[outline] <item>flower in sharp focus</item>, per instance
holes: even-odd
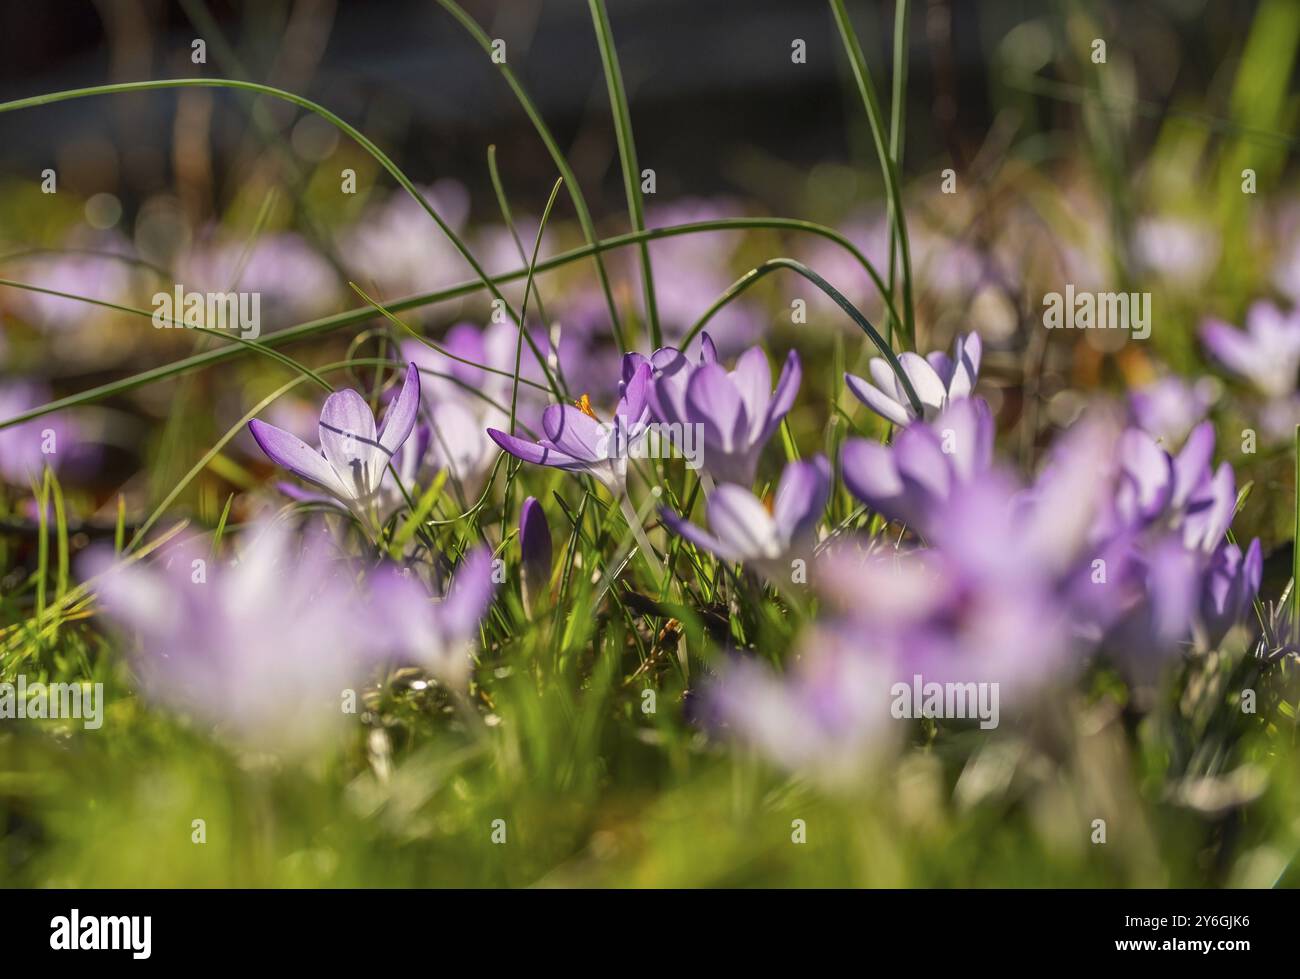
[[[665,523],[679,535],[725,560],[750,564],[774,579],[789,578],[791,561],[809,553],[817,524],[824,512],[830,493],[831,478],[829,462],[819,454],[810,461],[791,462],[786,468],[778,484],[770,513],[761,500],[744,487],[736,484],[722,484],[709,496],[706,508],[711,534],[670,510],[660,511]]]
[[[922,405],[922,419],[931,420],[952,402],[970,397],[978,378],[983,345],[978,335],[972,333],[956,337],[952,356],[937,350],[923,357],[911,352],[902,352],[898,358]],[[884,358],[878,356],[869,362],[870,381],[852,374],[845,374],[845,381],[851,392],[868,407],[890,422],[903,426],[919,418],[892,368]]]
[[[700,450],[702,467],[718,480],[747,486],[753,483],[761,451],[793,405],[801,381],[801,365],[796,351],[790,351],[774,389],[767,356],[761,347],[752,347],[741,354],[731,372],[717,362],[711,339],[704,338],[697,362],[673,349],[656,351],[652,358],[655,374],[649,397],[657,421],[670,426],[695,426],[701,434]]]
[[[1268,398],[1285,398],[1296,391],[1297,373],[1300,369],[1300,310],[1284,313],[1272,303],[1261,301],[1251,306],[1247,313],[1245,332],[1216,319],[1208,322],[1201,327],[1201,338],[1209,352],[1231,372],[1252,383]]]
[[[364,398],[354,390],[347,389],[329,394],[322,407],[319,428],[321,448],[317,451],[292,434],[260,420],[252,420],[248,426],[258,444],[272,461],[324,489],[344,504],[363,508],[378,504],[382,486],[390,463],[406,441],[415,426],[420,400],[420,380],[416,365],[409,364],[399,393],[387,410],[383,424],[377,428],[374,415]]]
[[[542,413],[542,428],[546,436],[535,443],[490,427],[487,433],[503,450],[526,462],[592,475],[608,488],[615,497],[625,493],[629,447],[643,436],[649,419],[647,395],[651,374],[650,364],[642,362],[624,386],[611,423],[600,422],[587,407],[553,403]]]

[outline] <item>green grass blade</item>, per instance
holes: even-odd
[[[546,124],[512,69],[504,62],[497,67],[544,144],[564,182],[575,209],[579,223],[591,251],[585,254],[593,258],[611,319],[611,329],[621,354],[627,350],[626,340],[600,249],[596,247],[599,240],[587,203],[572,169]],[[441,6],[456,19],[487,54],[492,54],[492,40],[473,19],[453,0],[438,0]]]
[[[645,230],[644,209],[634,137],[621,70],[604,0],[588,0],[603,65],[619,150],[630,221],[634,232]],[[652,347],[658,349],[662,344],[662,335],[659,322],[648,243],[642,241],[638,247],[643,283],[644,297]]]
[[[833,15],[867,114],[890,205],[895,216],[894,227],[898,232],[903,278],[903,307],[905,335],[911,340],[915,338],[910,248],[900,193],[898,175],[887,146],[884,126],[876,91],[859,42],[844,5],[844,0],[829,0]]]
[[[787,218],[726,218],[671,226],[615,236],[562,253],[536,265],[535,274],[553,270],[602,251],[631,246],[639,242],[711,231],[782,230],[813,234],[834,242],[850,254],[867,272],[870,278],[880,287],[881,278],[862,253],[848,239],[833,229],[812,222]],[[172,377],[234,359],[246,351],[243,345],[233,345],[193,355],[38,406],[8,419],[0,419],[0,430],[61,410],[95,402]],[[375,317],[375,308],[369,304],[363,307],[313,320],[263,336],[256,346],[263,350],[315,337],[348,326],[361,324]],[[476,278],[443,289],[406,298],[387,305],[387,310],[395,313],[473,294],[486,286]],[[501,284],[528,277],[529,269],[521,268],[492,278],[495,283]],[[100,301],[65,293],[57,293],[65,297],[103,305]],[[33,289],[37,287],[10,281],[10,285]]]

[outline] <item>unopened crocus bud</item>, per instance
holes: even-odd
[[[520,542],[522,565],[522,589],[525,612],[530,613],[547,594],[552,566],[552,540],[544,510],[536,498],[528,496],[523,505],[520,518]]]

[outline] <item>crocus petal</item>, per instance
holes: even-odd
[[[905,502],[904,485],[895,465],[892,453],[887,447],[866,439],[850,438],[844,443],[841,453],[841,469],[845,484],[853,495],[890,519],[908,522],[908,513]]]
[[[864,379],[855,375],[845,373],[845,384],[853,394],[868,407],[889,421],[900,426],[906,426],[911,420],[911,415],[902,405]]]
[[[667,508],[663,508],[660,512],[661,518],[672,531],[700,548],[713,554],[726,561],[738,562],[744,557],[739,551],[728,546],[706,531]]]
[[[584,470],[590,467],[590,461],[577,459],[552,447],[548,447],[513,436],[493,428],[488,428],[487,433],[497,445],[510,454],[526,462],[568,470]]]
[[[332,394],[324,401],[320,421],[320,439],[324,454],[353,499],[367,498],[377,487],[389,455],[378,442],[373,414],[364,399],[354,390],[346,389]]]
[[[592,463],[609,459],[609,428],[572,405],[553,404],[543,412],[542,426],[548,440],[558,450],[574,458]]]
[[[801,363],[796,351],[791,350],[788,354],[770,401],[765,422],[759,441],[764,443],[773,432],[793,406],[801,383]]]
[[[1210,471],[1215,441],[1213,424],[1207,421],[1200,424],[1189,435],[1182,449],[1173,461],[1173,492],[1170,502],[1173,507],[1181,507],[1187,503],[1192,493]]]
[[[788,542],[813,530],[824,511],[829,497],[830,471],[826,456],[819,455],[807,462],[792,462],[786,468],[777,487],[773,507],[773,515],[778,531],[783,533]]]
[[[772,398],[771,373],[766,354],[761,347],[751,347],[738,358],[735,369],[730,376],[744,406],[748,427],[748,437],[751,442],[758,440],[765,422],[768,405]]]
[[[351,495],[330,464],[320,453],[292,434],[270,424],[254,419],[249,422],[249,429],[259,446],[272,461],[301,477],[317,484],[344,499],[349,499]]]
[[[742,555],[744,559],[778,558],[782,550],[780,538],[775,522],[760,500],[743,487],[728,483],[719,486],[708,499],[707,509],[710,527],[724,545]]]
[[[939,411],[947,402],[947,388],[934,369],[925,359],[914,353],[907,351],[899,355],[899,360],[919,399],[927,411],[927,415]],[[897,394],[900,401],[906,400],[905,390],[896,378]]]
[[[409,363],[402,386],[397,396],[387,410],[378,438],[380,444],[391,458],[409,437],[418,416],[420,401],[420,382],[419,371],[414,363]]]
[[[687,404],[692,421],[702,424],[706,441],[727,454],[742,447],[741,442],[746,428],[744,406],[739,393],[725,370],[716,363],[699,367],[691,376],[687,389]]]

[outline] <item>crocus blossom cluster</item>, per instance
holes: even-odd
[[[914,418],[873,385],[867,403],[901,428],[888,446],[857,438],[846,441],[840,460],[846,487],[878,513],[913,530],[895,547],[845,540],[821,556],[811,578],[833,610],[798,645],[794,675],[782,679],[748,662],[725,667],[711,694],[709,714],[718,726],[753,744],[778,763],[838,777],[848,770],[860,771],[891,737],[886,713],[845,724],[855,704],[880,703],[879,687],[916,680],[994,692],[1016,710],[1030,703],[1027,694],[1067,681],[1097,653],[1111,657],[1139,682],[1152,682],[1159,666],[1177,654],[1218,643],[1247,614],[1261,582],[1262,560],[1258,540],[1242,550],[1226,536],[1236,505],[1235,479],[1228,463],[1213,466],[1214,432],[1208,421],[1193,427],[1176,455],[1140,428],[1125,428],[1111,412],[1096,409],[1057,440],[1037,477],[1026,483],[992,457],[993,419],[987,404],[966,384],[978,369],[979,344],[959,340],[953,357],[904,361],[928,410]],[[726,558],[739,553],[738,543],[719,540],[673,518],[672,527]],[[733,528],[735,500],[715,502],[723,528]],[[799,732],[793,742],[777,745],[773,730]],[[763,527],[752,501],[746,526]],[[819,682],[822,677],[839,677],[834,692]]]

